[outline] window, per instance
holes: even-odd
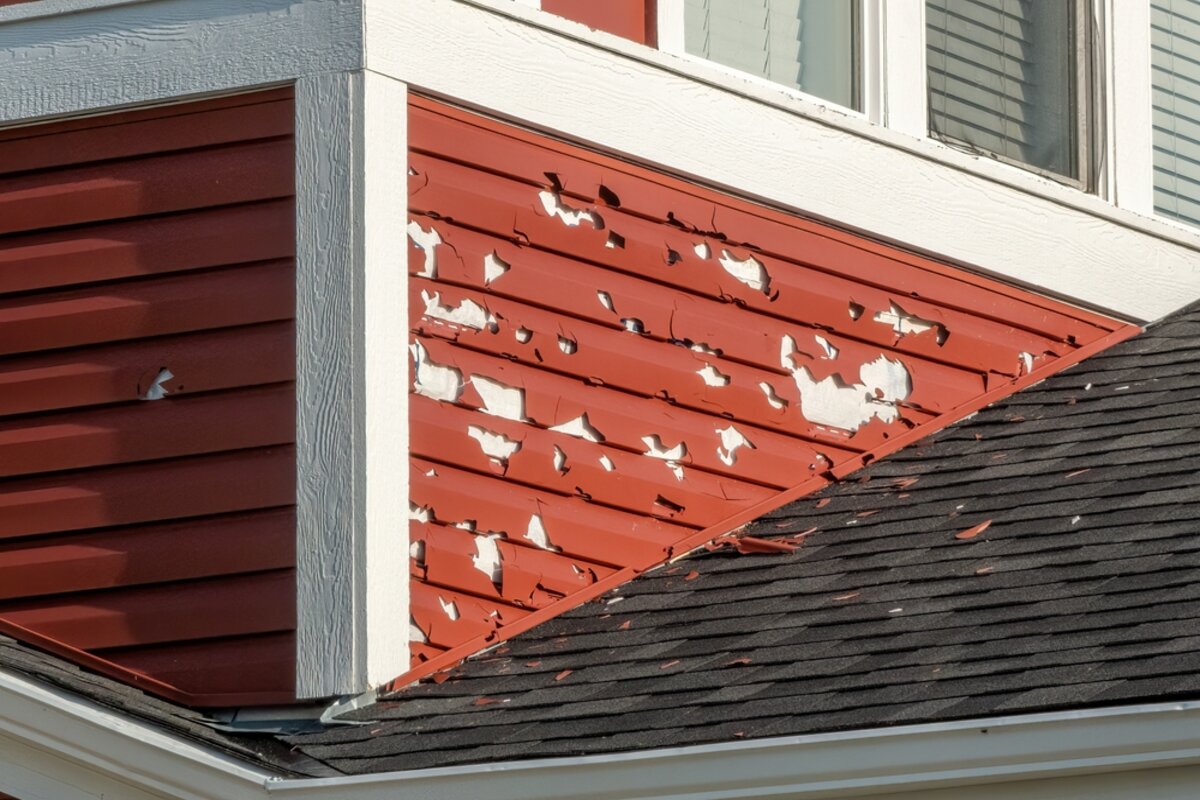
[[[684,0],[684,48],[686,52],[802,91],[846,107],[860,109],[857,0]]]
[[[1086,49],[1081,30],[1087,20],[1077,0],[926,0],[926,19],[929,128],[931,135],[1060,176],[1086,182]]]
[[[1156,211],[1195,224],[1200,224],[1200,0],[1153,0],[1151,11],[1154,171],[1154,205]]]

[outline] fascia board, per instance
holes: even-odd
[[[341,797],[368,800],[401,797],[443,798],[486,797],[490,800],[614,800],[624,798],[671,800],[733,800],[741,798],[825,798],[869,795],[1200,763],[1200,743],[1195,734],[1200,718],[1200,703],[1192,702],[1031,715],[771,739],[609,755],[504,763],[349,778],[283,781],[269,785],[270,794],[291,798],[318,798],[336,787]]]
[[[154,102],[175,102],[195,96],[291,82],[300,77],[361,69],[364,55],[361,0],[70,0],[49,0],[0,8],[0,72],[7,90],[0,94],[0,126]]]
[[[1200,232],[1111,205],[1103,199],[1015,167],[875,125],[862,117],[736,76],[695,59],[657,51],[508,0],[364,0],[366,67],[406,83],[413,89],[604,148],[725,190],[825,221],[1132,320],[1155,320],[1200,296]]]
[[[63,770],[89,770],[105,780],[122,780],[141,789],[126,796],[140,800],[147,794],[170,798],[323,798],[335,795],[346,800],[485,797],[489,800],[600,800],[622,798],[717,800],[772,797],[845,797],[1200,763],[1200,702],[1170,703],[1015,716],[768,739],[607,755],[497,763],[340,778],[284,779],[165,732],[153,726],[11,672],[0,670],[0,726],[4,738],[57,755]],[[0,775],[4,775],[4,755],[17,751],[0,746]],[[47,787],[56,778],[47,772]]]
[[[264,797],[264,784],[274,776],[210,749],[167,733],[158,728],[11,671],[0,669],[0,791],[15,791],[6,784],[12,773],[28,766],[20,754],[23,746],[54,755],[53,764],[40,769],[47,781],[42,796],[51,797],[62,791],[62,782],[74,776],[88,776],[96,785],[137,786],[137,790],[110,789],[117,794],[103,794],[110,800],[137,799],[149,796],[188,800],[203,800],[216,797],[240,800]]]

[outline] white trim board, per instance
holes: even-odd
[[[143,0],[127,2],[49,0],[60,13],[47,16],[41,2],[0,9],[0,80],[6,88],[0,95],[0,125],[83,113],[294,81],[301,76],[358,69],[363,64],[361,2],[357,0]]]
[[[967,789],[1017,781],[1025,793],[1035,780],[1200,764],[1200,747],[1194,734],[1200,724],[1200,703],[1190,702],[1107,708],[767,739],[618,754],[498,763],[339,778],[283,779],[129,717],[0,668],[0,791],[14,792],[24,800],[92,798],[143,800],[147,798],[261,800],[271,797],[391,800],[397,797],[463,798],[484,797],[494,800],[612,800],[639,798],[666,800],[733,800],[776,797],[802,798],[879,796],[884,793],[958,787],[955,797],[967,797]],[[1105,800],[1122,795],[1099,793]],[[1149,782],[1156,772],[1143,772]]]
[[[1131,319],[1154,320],[1200,296],[1200,233],[1112,206],[1102,199],[1014,167],[871,124],[865,119],[732,76],[724,71],[644,47],[505,0],[365,0],[367,66],[424,91],[587,142],[739,194],[790,209]]]
[[[405,240],[407,91],[393,79],[357,72],[304,77],[296,85],[297,139],[297,696],[315,698],[357,693],[402,674],[408,666],[407,427],[407,244]]]

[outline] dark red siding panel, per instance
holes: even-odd
[[[728,532],[754,516],[929,432],[1134,330],[1115,321],[823,225],[720,194],[660,173],[422,99],[413,99],[410,116],[410,302],[414,379],[411,398],[412,496],[411,551],[413,670],[400,680],[409,681],[560,612],[678,554]],[[624,4],[563,4],[559,6],[619,15]]]
[[[656,47],[656,0],[542,0],[541,7],[545,11],[580,22],[590,27],[609,32],[640,43]]]
[[[0,630],[193,706],[287,703],[294,698],[295,558],[295,422],[293,110],[290,89],[0,131]]]

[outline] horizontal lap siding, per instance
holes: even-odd
[[[239,705],[288,702],[294,697],[295,433],[293,104],[290,89],[0,131],[0,628],[147,688],[194,705]]]
[[[416,97],[410,109],[410,298],[414,381],[411,401],[412,497],[411,552],[414,673],[469,653],[514,627],[562,609],[594,583],[661,562],[682,542],[807,480],[861,463],[901,434],[936,428],[945,415],[1123,327],[1116,322],[785,213],[762,208],[641,168]],[[815,405],[855,384],[882,404],[884,418],[839,425]],[[891,404],[869,377],[881,358],[903,369],[908,390]]]

